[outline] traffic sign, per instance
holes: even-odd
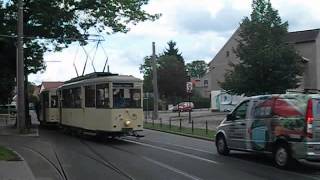
[[[192,82],[187,82],[186,85],[186,89],[187,93],[192,93],[192,91],[193,87]]]

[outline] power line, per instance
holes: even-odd
[[[23,39],[31,39],[48,40],[65,40],[82,41],[105,41],[104,37],[101,35],[90,35],[88,36],[100,37],[98,38],[90,38],[86,39],[76,38],[54,38],[44,37],[28,36],[24,36]],[[11,38],[16,38],[19,36],[15,35],[10,35],[0,34],[0,37]]]

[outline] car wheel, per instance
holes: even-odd
[[[228,155],[229,153],[229,149],[228,149],[226,141],[223,135],[219,135],[216,140],[216,147],[219,154],[224,155]]]
[[[279,144],[276,148],[273,155],[274,159],[274,162],[276,166],[280,168],[285,169],[289,168],[289,164],[290,165],[292,161],[293,163],[290,151],[288,145],[284,144]]]

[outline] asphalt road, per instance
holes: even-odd
[[[190,179],[222,179],[240,179],[253,180],[266,179],[279,180],[288,179],[292,180],[299,179],[303,180],[312,179],[320,179],[320,168],[299,165],[294,170],[286,171],[275,168],[272,164],[271,158],[259,155],[251,155],[246,153],[232,152],[230,156],[221,156],[216,153],[214,143],[207,141],[147,130],[142,133],[146,137],[138,139],[134,137],[130,137],[114,140],[97,140],[91,137],[76,137],[52,130],[40,129],[40,137],[36,138],[28,137],[20,137],[0,136],[0,144],[4,144],[8,145],[22,155],[28,163],[37,179],[66,179],[70,180],[105,179],[135,179],[139,180]]]

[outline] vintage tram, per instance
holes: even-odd
[[[47,89],[43,91],[40,93],[40,97],[41,107],[39,116],[40,124],[43,125],[57,125],[59,122],[60,117],[59,112],[59,104],[58,100],[57,89],[55,88],[50,88],[52,89]]]
[[[121,75],[99,72],[101,73],[94,73],[71,79],[58,88],[56,92],[58,96],[58,105],[59,109],[57,114],[59,115],[58,119],[59,125],[64,130],[79,133],[93,133],[97,135],[108,136],[120,136],[143,130],[143,112],[142,105],[143,101],[142,94],[142,89],[143,85],[141,80],[132,76]]]

